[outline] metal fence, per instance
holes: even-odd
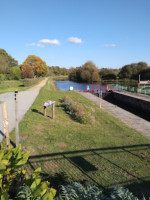
[[[150,95],[150,85],[140,85],[138,89],[138,86],[134,86],[120,85],[116,84],[118,85],[108,84],[108,89],[111,89],[115,91],[126,91],[134,93],[144,94],[146,95]]]

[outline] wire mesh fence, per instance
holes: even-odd
[[[63,184],[68,184],[75,181],[80,182],[86,184],[95,185],[103,189],[111,187],[116,184],[125,185],[123,186],[136,185],[140,187],[139,191],[138,191],[136,186],[135,189],[136,192],[141,192],[144,190],[150,193],[149,189],[150,183],[150,169],[148,174],[146,170],[142,170],[147,166],[148,168],[150,161],[150,148],[149,144],[145,144],[141,145],[137,145],[116,147],[108,148],[90,149],[74,151],[70,151],[57,153],[43,154],[31,156],[28,163],[26,167],[28,172],[40,167],[42,168],[42,173],[46,179],[50,181],[52,186],[57,187]]]

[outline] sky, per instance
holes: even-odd
[[[150,66],[150,0],[0,0],[0,48],[4,49],[21,64],[26,59],[28,55],[34,55],[38,56],[47,63],[48,66],[58,66],[67,68],[80,66],[89,61],[93,61],[98,68],[108,67],[106,68],[120,68],[125,65],[142,61],[147,62]]]

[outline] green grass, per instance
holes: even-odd
[[[32,82],[30,86],[24,86],[24,80],[14,80],[4,81],[0,81],[0,95],[1,93],[12,92],[16,90],[21,91],[22,91],[27,89],[37,84],[38,82],[39,84],[40,79],[35,83],[34,81],[32,85]]]
[[[30,163],[27,167],[29,171],[40,166],[44,174],[49,174],[52,185],[55,181],[57,184],[74,181],[80,181],[87,184],[89,183],[105,188],[114,186],[117,183],[128,187],[136,193],[150,194],[150,163],[150,141],[136,131],[128,127],[122,122],[117,119],[84,97],[72,91],[58,91],[54,90],[51,84],[48,88],[48,83],[41,91],[34,103],[25,116],[19,127],[21,139],[20,141],[24,150],[31,152]],[[60,106],[60,101],[65,95],[69,96],[73,101],[77,101],[83,104],[89,109],[95,118],[95,122],[91,125],[87,125],[81,124],[71,119]],[[43,103],[49,99],[56,101],[55,115],[55,119],[51,118],[52,111],[51,108],[47,110],[47,117],[43,117]],[[14,140],[14,131],[11,135],[12,142]]]

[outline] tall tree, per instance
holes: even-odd
[[[24,72],[26,71],[26,69],[25,71],[26,67],[28,72],[29,70],[31,75],[31,69],[33,73],[33,75],[38,77],[43,76],[43,77],[47,75],[48,71],[48,68],[46,64],[40,57],[33,55],[29,55],[22,65],[22,74],[24,74],[23,77],[26,78],[32,78],[30,77],[25,77],[29,75],[29,74]],[[29,68],[30,66],[30,70]]]
[[[6,73],[7,72],[9,67],[13,67],[18,65],[18,61],[11,57],[4,49],[0,49],[0,73]]]

